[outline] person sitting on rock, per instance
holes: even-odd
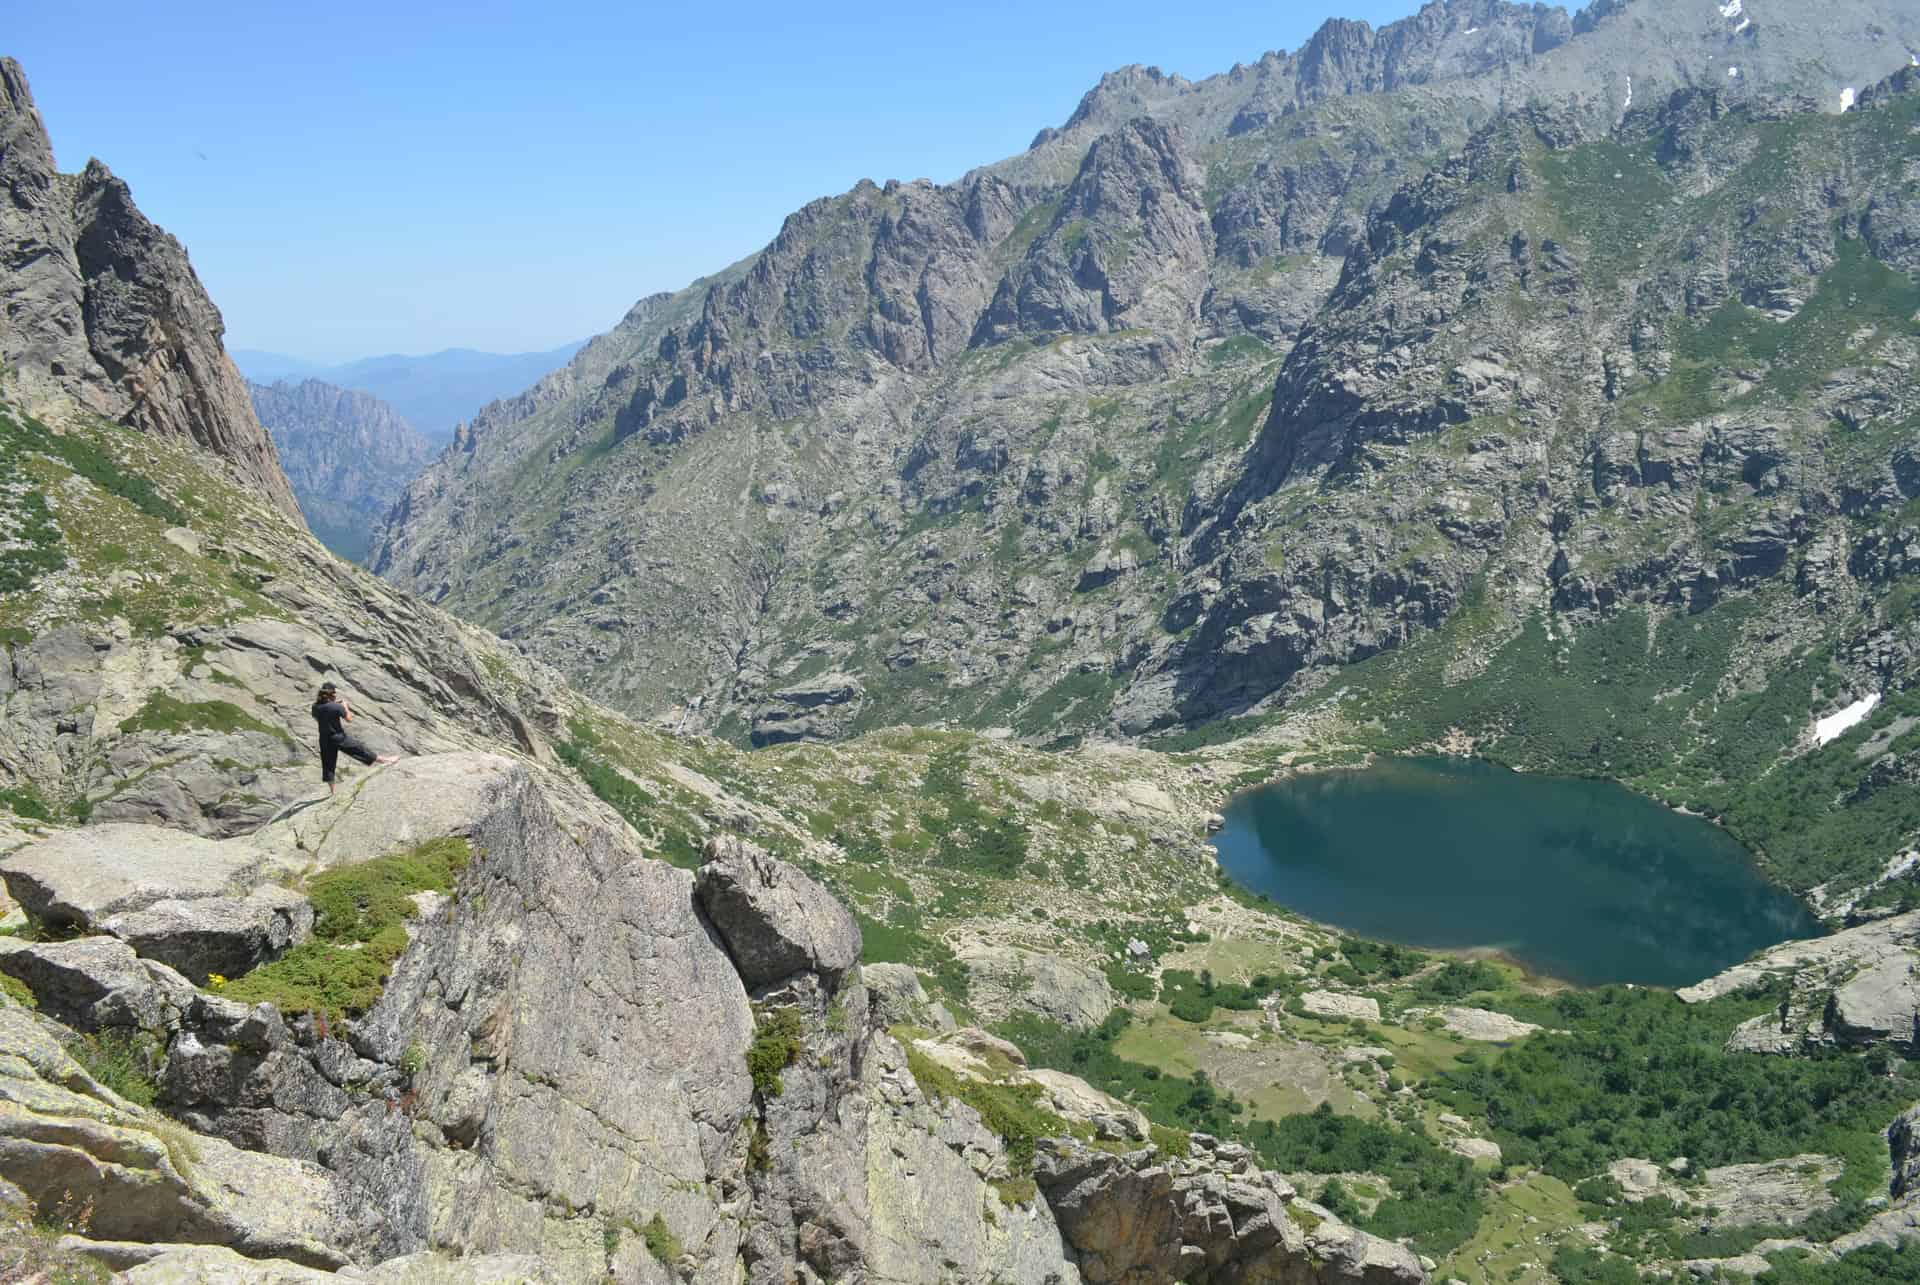
[[[346,730],[345,724],[353,719],[346,701],[339,698],[336,685],[328,681],[320,689],[311,711],[318,727],[323,781],[328,785],[330,795],[336,791],[336,769],[338,757],[342,752],[366,765],[385,764],[397,761],[396,756],[376,754]]]

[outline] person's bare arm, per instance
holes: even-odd
[[[342,723],[352,721],[353,716],[350,707],[344,699],[341,702],[343,712]]]

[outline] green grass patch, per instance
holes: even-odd
[[[247,731],[260,732],[292,746],[293,741],[285,730],[263,722],[230,702],[218,701],[184,702],[164,692],[157,691],[150,694],[137,713],[121,721],[119,726],[122,733],[149,731],[161,733],[200,729],[232,734]]]
[[[98,1082],[128,1101],[142,1107],[151,1107],[159,1094],[156,1075],[162,1052],[153,1037],[119,1028],[110,1028],[80,1036],[67,1046],[68,1053]]]
[[[403,853],[330,870],[311,877],[306,888],[316,910],[314,937],[278,959],[226,984],[221,994],[244,1003],[269,1002],[287,1014],[315,1013],[333,1020],[366,1012],[380,998],[392,965],[409,944],[405,923],[417,913],[411,895],[428,891],[450,893],[471,855],[466,838],[450,837],[425,842]]]

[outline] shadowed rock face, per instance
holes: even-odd
[[[224,322],[201,286],[180,243],[147,220],[134,205],[127,186],[96,160],[77,176],[58,173],[47,134],[18,62],[0,59],[0,188],[9,198],[0,203],[0,365],[15,374],[32,410],[48,393],[66,394],[84,408],[141,430],[186,438],[225,457],[285,513],[298,511],[270,440],[255,419],[243,382],[222,347]]]

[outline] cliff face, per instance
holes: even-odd
[[[187,439],[221,455],[285,513],[298,511],[271,442],[254,417],[243,382],[222,346],[223,320],[200,284],[181,245],[137,211],[126,185],[96,160],[75,176],[57,172],[50,143],[19,64],[0,59],[0,183],[8,196],[0,212],[0,371],[13,380],[28,410],[40,408],[52,394],[65,395],[86,410],[140,430]]]
[[[372,530],[434,453],[430,442],[388,404],[369,394],[312,380],[246,385],[255,413],[273,438],[282,465],[310,528],[334,552],[355,562],[366,555]]]

